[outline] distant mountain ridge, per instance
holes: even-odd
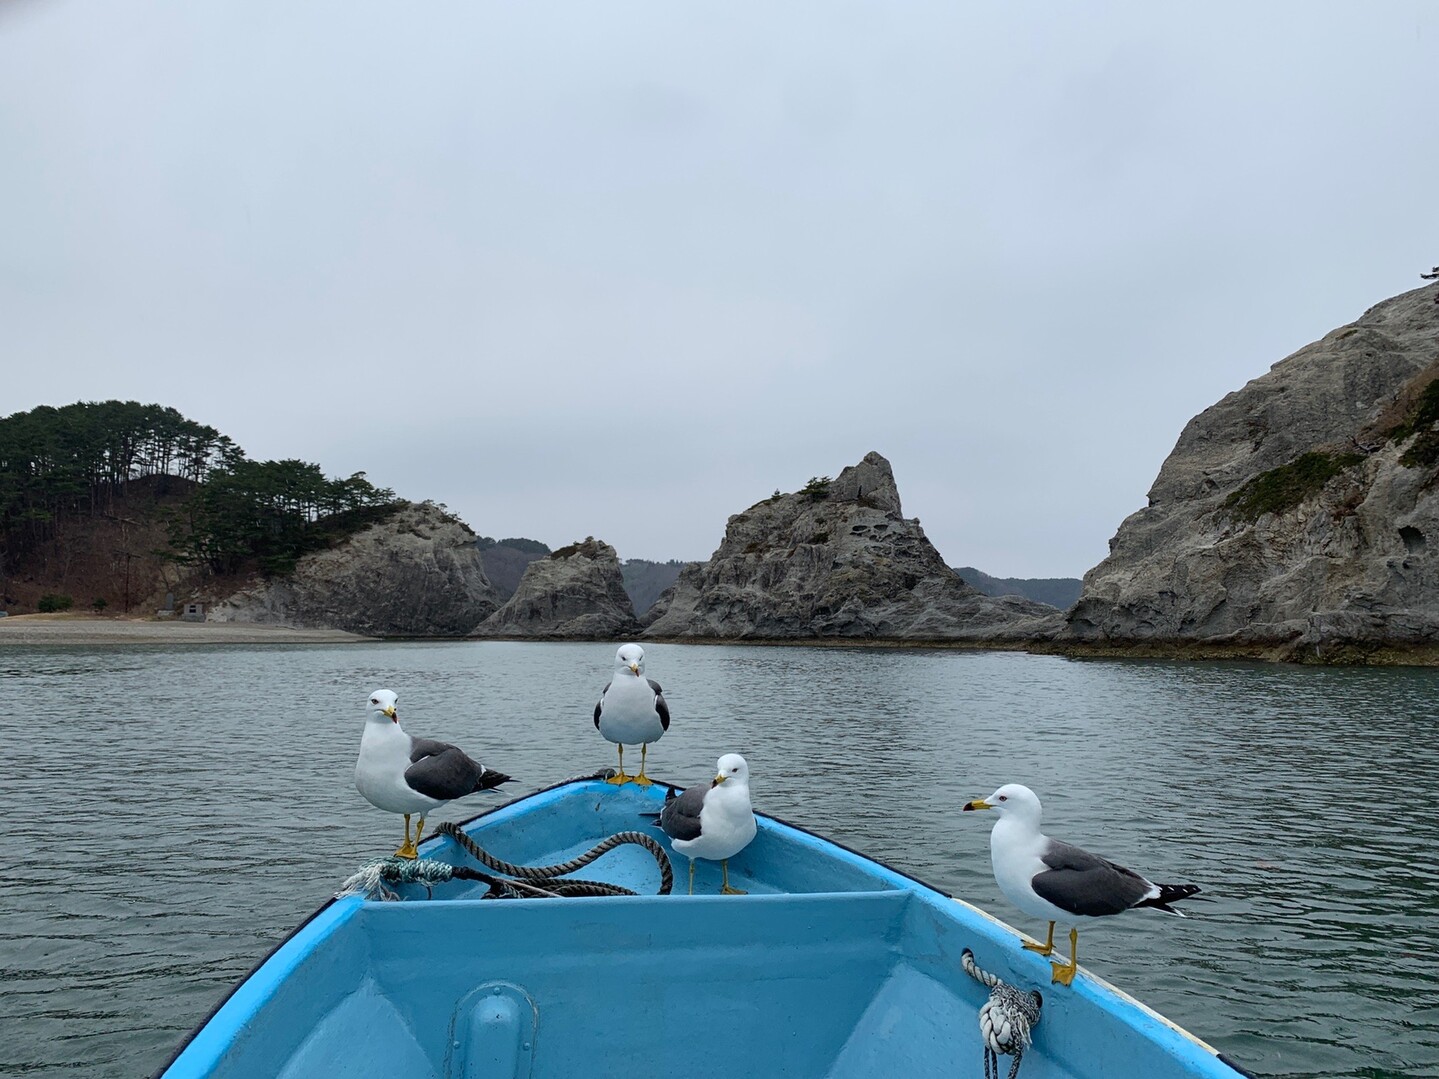
[[[954,567],[954,571],[968,584],[985,594],[996,597],[1010,595],[1017,595],[1064,610],[1072,606],[1079,598],[1083,586],[1080,578],[1019,579],[1015,578],[997,578],[971,567]]]

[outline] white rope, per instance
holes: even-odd
[[[358,894],[368,899],[395,901],[400,898],[398,893],[387,887],[386,882],[401,883],[418,883],[428,887],[451,880],[454,874],[454,867],[449,864],[427,859],[419,860],[398,859],[393,856],[367,863],[345,881],[335,898]]]
[[[1037,991],[1023,993],[976,965],[972,951],[966,948],[961,957],[963,969],[973,978],[990,988],[990,998],[980,1009],[978,1018],[982,1037],[985,1044],[984,1057],[985,1079],[1000,1079],[998,1056],[1011,1054],[1014,1058],[1007,1079],[1015,1079],[1024,1053],[1031,1043],[1031,1031],[1039,1022],[1042,999]]]

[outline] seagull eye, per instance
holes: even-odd
[[[372,704],[378,704],[378,698],[372,698],[371,701]]]
[[[1000,802],[1007,801],[1007,796],[1000,795],[998,799]]]

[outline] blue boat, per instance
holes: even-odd
[[[346,1077],[462,1079],[708,1075],[780,1077],[979,1076],[984,1053],[978,1016],[991,991],[965,971],[964,956],[1024,993],[1038,989],[1043,1003],[1019,1072],[1022,1079],[1161,1079],[1244,1075],[1207,1044],[1083,969],[1071,987],[1051,986],[1049,960],[1021,949],[1018,932],[977,908],[800,828],[758,813],[758,837],[729,864],[729,881],[749,894],[721,897],[719,866],[698,863],[694,897],[683,895],[689,863],[675,855],[678,894],[660,895],[662,868],[643,846],[624,844],[604,854],[580,875],[643,893],[616,897],[484,899],[491,886],[477,879],[395,886],[400,903],[348,895],[325,904],[243,980],[157,1074],[165,1079]],[[529,866],[572,860],[611,834],[642,829],[662,802],[664,787],[617,787],[592,779],[571,781],[512,802],[460,824],[457,830],[500,859]],[[438,835],[420,845],[421,860],[477,866],[454,838]]]

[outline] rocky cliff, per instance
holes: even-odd
[[[685,567],[643,636],[672,638],[781,639],[850,638],[903,640],[1010,641],[1048,637],[1057,631],[1063,621],[1058,610],[1015,597],[992,599],[965,585],[928,541],[917,520],[904,518],[891,467],[880,454],[872,453],[833,480],[815,480],[795,494],[777,494],[729,518],[724,540],[708,562]]]
[[[603,639],[633,636],[640,628],[624,586],[621,568],[614,548],[589,536],[585,541],[562,548],[529,564],[514,594],[506,604],[472,630],[472,637]]]
[[[1268,648],[1270,655],[1299,658],[1342,657],[1346,646],[1418,645],[1439,639],[1439,317],[1432,285],[1394,297],[1287,358],[1189,422],[1149,492],[1148,505],[1122,522],[1107,558],[1085,576],[1081,598],[1069,616],[1063,640],[1080,642],[1197,642]]]
[[[375,636],[461,636],[496,609],[499,600],[485,575],[472,530],[432,503],[408,505],[386,520],[356,534],[337,547],[302,557],[290,576],[258,580],[238,592],[220,598],[212,597],[209,620],[339,629]]]

